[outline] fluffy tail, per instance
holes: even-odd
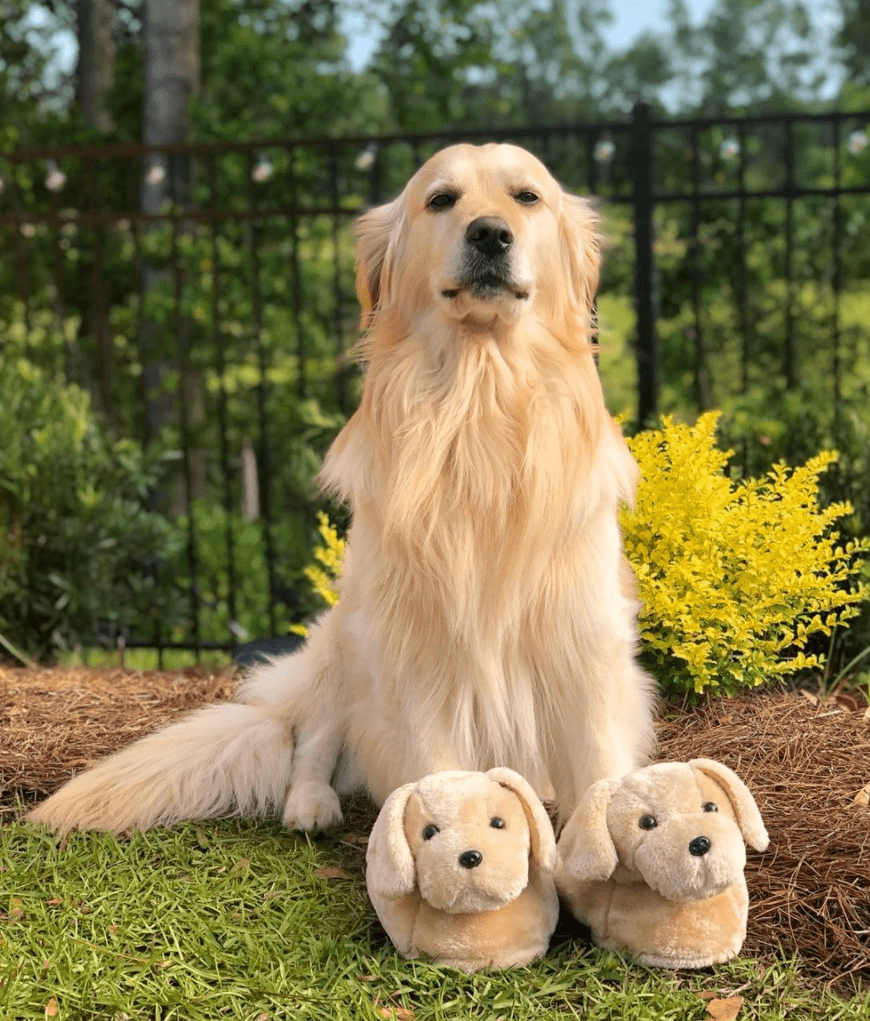
[[[230,703],[207,706],[112,755],[71,781],[28,814],[28,822],[46,824],[62,834],[79,827],[117,832],[172,824],[183,820],[239,814],[268,814],[283,807],[291,774],[293,743],[290,722],[264,705]]]

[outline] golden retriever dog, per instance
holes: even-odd
[[[441,770],[515,769],[566,819],[591,783],[644,765],[652,740],[651,682],[635,662],[636,608],[622,558],[617,506],[633,497],[637,468],[605,407],[594,358],[592,304],[600,267],[597,218],[586,201],[565,193],[536,158],[514,145],[447,147],[424,164],[395,201],[362,214],[357,226],[358,293],[363,307],[365,381],[361,405],[334,442],[321,472],[324,485],[349,503],[353,517],[338,604],[318,619],[301,651],[254,670],[232,704],[211,705],[135,743],[69,782],[28,816],[61,832],[77,827],[120,831],[212,816],[281,812],[288,828],[327,828],[342,821],[338,794],[363,787],[380,804],[399,786]]]

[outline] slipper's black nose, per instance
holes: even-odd
[[[463,868],[470,869],[475,868],[481,864],[483,857],[479,851],[475,850],[467,850],[460,855],[458,859],[459,863]]]
[[[712,845],[710,840],[704,836],[700,836],[693,839],[689,845],[689,850],[691,855],[699,857],[706,855],[709,851]]]

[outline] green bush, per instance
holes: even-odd
[[[186,533],[192,523],[194,542],[198,601],[196,626],[200,639],[207,642],[228,642],[234,636],[239,640],[287,633],[293,623],[307,617],[319,608],[317,599],[309,596],[301,573],[297,577],[292,565],[307,555],[310,529],[296,527],[295,514],[287,510],[271,527],[271,541],[276,559],[274,577],[276,592],[271,596],[263,520],[247,520],[237,511],[228,515],[224,507],[209,501],[198,500],[193,502],[192,519],[186,515],[178,518],[178,527]],[[191,584],[190,563],[186,546],[167,563],[167,572],[181,598],[174,617],[165,619],[164,639],[188,640],[195,629],[189,595]]]
[[[635,509],[622,514],[626,553],[639,580],[642,658],[667,693],[732,693],[802,669],[821,667],[824,655],[808,648],[814,636],[827,636],[859,613],[859,604],[867,598],[867,586],[860,583],[860,553],[868,548],[867,540],[842,540],[833,523],[852,513],[848,503],[819,504],[819,476],[838,459],[836,453],[822,452],[794,470],[778,463],[763,476],[734,482],[724,470],[732,454],[714,446],[718,413],[707,413],[693,427],[664,420],[662,429],[640,433],[628,441],[642,472]]]
[[[48,658],[81,642],[112,641],[131,617],[154,617],[164,609],[157,584],[155,555],[178,547],[180,533],[161,516],[144,510],[147,493],[158,481],[160,461],[146,458],[132,441],[114,439],[92,411],[88,394],[20,358],[0,358],[0,636],[35,658]]]

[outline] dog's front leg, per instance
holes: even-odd
[[[334,720],[320,719],[312,726],[308,722],[297,729],[291,771],[291,780],[282,818],[283,824],[290,829],[305,830],[328,829],[342,824],[343,816],[338,795],[330,784],[343,746],[343,728]]]
[[[287,828],[303,830],[325,829],[341,824],[342,816],[338,795],[330,784],[346,740],[346,700],[342,694],[343,680],[337,607],[325,612],[310,628],[307,641],[299,652],[256,670],[249,678],[241,693],[242,700],[260,706],[267,715],[274,715],[293,730],[293,746],[282,819]]]
[[[627,653],[620,657],[615,655],[610,663],[603,660],[589,674],[596,682],[581,685],[575,694],[573,707],[563,718],[560,739],[556,745],[565,751],[551,760],[551,773],[560,821],[567,820],[589,786],[602,779],[622,776],[647,764],[653,746],[652,709],[652,681]]]

